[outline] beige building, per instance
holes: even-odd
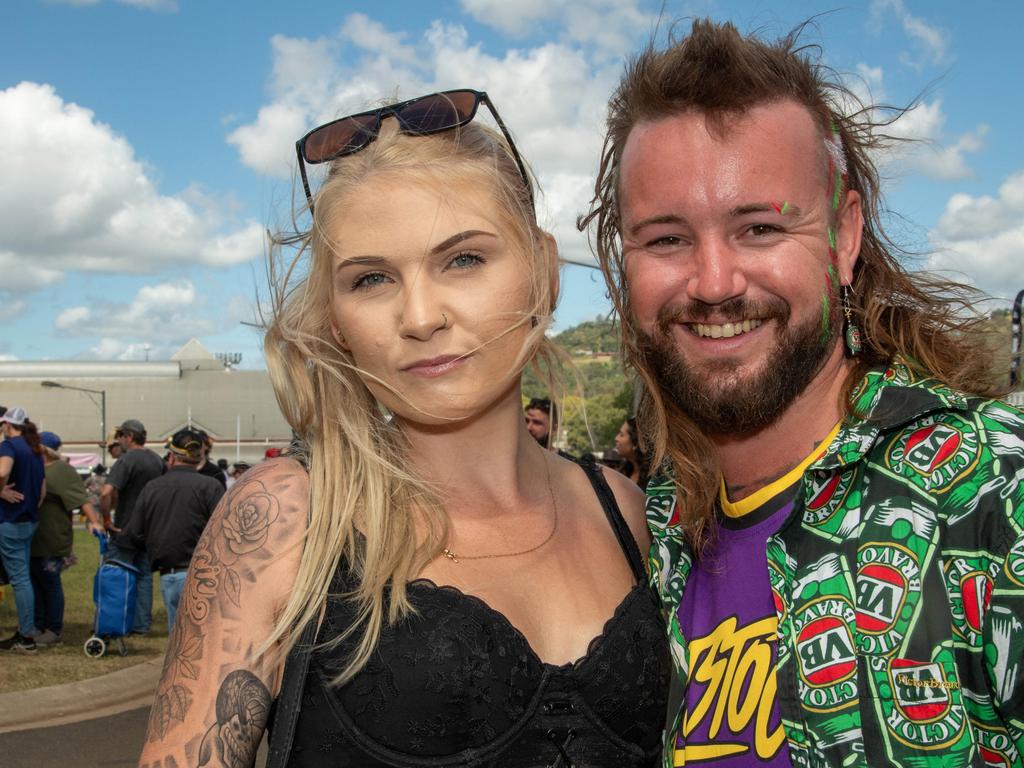
[[[267,448],[288,446],[292,430],[281,415],[267,372],[234,369],[214,356],[197,339],[191,339],[168,361],[0,361],[0,405],[24,407],[40,429],[56,432],[64,440],[63,452],[73,455],[75,465],[85,466],[100,459],[98,442],[127,418],[139,419],[147,427],[149,447],[161,452],[165,439],[187,424],[204,429],[216,442],[211,458],[254,463],[262,459]]]

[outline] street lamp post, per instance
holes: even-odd
[[[57,388],[77,391],[100,396],[101,428],[101,438],[100,442],[101,450],[101,463],[105,463],[106,455],[106,394],[105,390],[97,390],[69,385],[53,381],[46,380],[41,382],[41,386],[45,388]]]

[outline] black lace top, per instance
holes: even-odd
[[[385,627],[371,660],[352,681],[339,688],[329,685],[352,649],[347,643],[313,653],[303,690],[288,766],[295,768],[410,766],[465,766],[615,768],[655,765],[660,752],[671,666],[656,597],[646,585],[640,553],[603,478],[594,466],[585,467],[637,580],[581,660],[560,667],[540,661],[525,637],[500,613],[475,596],[422,579],[409,583],[409,598],[419,612],[394,627]],[[350,620],[350,608],[344,601],[331,599],[318,638],[320,642],[338,635]],[[340,568],[332,593],[344,588],[346,576]]]

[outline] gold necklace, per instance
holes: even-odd
[[[442,555],[454,563],[458,563],[462,560],[474,560],[504,558],[525,555],[538,550],[551,541],[557,530],[558,518],[558,510],[556,498],[552,488],[550,474],[550,465],[545,457],[547,487],[551,501],[553,514],[553,522],[551,530],[545,539],[536,545],[523,550],[507,553],[466,556],[460,556],[447,547],[442,550]]]

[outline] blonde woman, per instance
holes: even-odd
[[[669,665],[657,604],[645,582],[642,555],[649,545],[640,492],[620,475],[567,461],[537,445],[524,426],[519,381],[525,365],[550,361],[555,352],[544,336],[557,295],[558,267],[554,241],[536,225],[529,175],[486,94],[467,90],[427,96],[329,123],[305,135],[296,145],[313,220],[299,259],[283,273],[265,349],[282,410],[309,449],[302,464],[291,457],[271,460],[245,474],[214,515],[195,554],[152,714],[143,765],[250,765],[277,698],[271,729],[272,766],[641,766],[655,762],[663,726]],[[305,165],[330,162],[323,186],[311,192]],[[502,132],[491,131],[476,118],[480,106],[489,109]]]

